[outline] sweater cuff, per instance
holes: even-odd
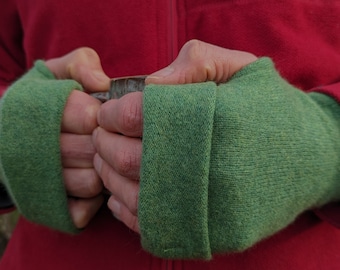
[[[166,258],[183,258],[188,257],[211,258],[208,230],[208,189],[211,143],[215,105],[216,83],[205,83],[181,85],[148,85],[145,90],[143,108],[144,117],[143,148],[141,178],[141,188],[139,200],[139,221],[141,229],[142,243],[143,247],[155,255]]]
[[[80,85],[72,80],[56,80],[43,61],[37,61],[31,70],[9,88],[1,102],[0,115],[0,157],[1,161],[0,174],[2,181],[6,186],[15,204],[23,215],[31,221],[63,231],[77,232],[68,212],[67,198],[63,183],[60,147],[60,129],[63,111],[67,98],[73,89],[81,89]]]

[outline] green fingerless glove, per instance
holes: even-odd
[[[19,211],[30,220],[63,231],[76,232],[76,228],[72,222],[68,211],[67,198],[63,183],[60,147],[60,129],[63,111],[67,99],[72,89],[82,89],[77,82],[70,80],[55,80],[54,76],[47,68],[42,61],[37,61],[31,70],[9,88],[1,101],[0,114],[0,174],[1,180],[6,186]]]
[[[317,93],[306,94],[287,83],[276,71],[270,59],[262,58],[241,70],[227,83],[217,86],[213,83],[170,86],[148,85],[144,97],[144,125],[139,220],[144,248],[157,256],[169,258],[211,258],[213,253],[232,252],[245,250],[261,240],[272,235],[287,226],[303,211],[324,205],[328,202],[340,199],[340,169],[339,165],[340,149],[340,107],[331,97]]]

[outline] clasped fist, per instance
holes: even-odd
[[[65,108],[62,123],[61,145],[65,187],[69,198],[69,208],[73,221],[78,228],[84,228],[94,216],[103,203],[104,199],[103,191],[110,196],[107,204],[114,216],[136,232],[139,232],[138,217],[138,202],[141,158],[142,154],[142,147],[143,121],[142,106],[143,94],[139,92],[131,93],[117,100],[110,100],[103,104],[88,94],[74,90],[69,98]],[[199,41],[193,40],[186,43],[173,63],[147,77],[146,84],[179,84],[212,81],[219,83],[225,82],[236,72],[257,59],[254,55],[245,52],[229,50]],[[109,87],[110,78],[103,72],[98,55],[90,48],[80,48],[63,57],[46,61],[46,65],[55,75],[57,79],[73,79],[79,82],[87,92],[106,91]]]
[[[127,95],[118,100],[111,100],[103,104],[98,112],[98,122],[99,126],[95,131],[93,135],[93,140],[97,153],[94,158],[94,164],[96,169],[104,183],[105,188],[109,191],[111,195],[108,201],[108,206],[115,216],[133,230],[139,232],[137,216],[140,170],[142,150],[142,130],[143,126],[142,109],[142,93],[139,92]]]

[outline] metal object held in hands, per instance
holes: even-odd
[[[125,77],[115,78],[111,80],[110,88],[108,92],[99,92],[91,94],[94,97],[103,102],[104,102],[110,99],[117,99],[127,94],[132,92],[143,91],[145,87],[145,80],[147,76],[145,75],[141,75],[143,76],[131,76]]]

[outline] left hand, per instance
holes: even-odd
[[[137,215],[139,187],[139,176],[142,147],[141,137],[143,132],[142,93],[129,93],[118,100],[111,100],[103,104],[98,112],[97,120],[100,127],[93,132],[93,142],[97,152],[94,158],[94,166],[103,181],[105,186],[112,194],[108,202],[108,206],[115,216],[135,232],[139,232],[138,219]],[[145,83],[162,84],[179,84],[208,81],[225,82],[238,71],[247,65],[257,60],[255,56],[246,52],[229,50],[199,41],[193,39],[184,45],[175,61],[167,67],[148,76]]]

